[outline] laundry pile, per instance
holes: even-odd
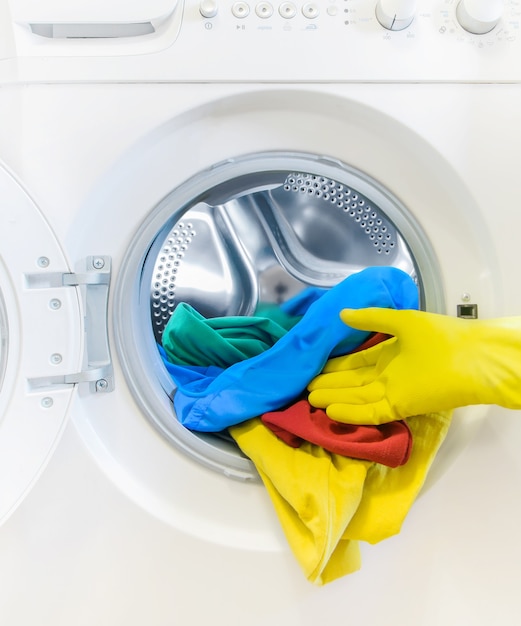
[[[228,431],[242,451],[252,460],[268,491],[288,541],[308,580],[322,585],[360,568],[359,540],[374,543],[397,533],[423,483],[431,464],[447,432],[451,413],[425,415],[377,426],[345,424],[330,420],[324,411],[308,404],[306,388],[310,381],[321,372],[328,359],[368,347],[387,338],[348,327],[338,318],[341,308],[380,307],[418,309],[418,291],[411,277],[393,267],[371,267],[352,275],[331,289],[309,288],[282,305],[260,304],[254,315],[206,319],[185,302],[178,305],[165,328],[160,354],[177,387],[173,402],[179,421],[191,430],[209,432]]]

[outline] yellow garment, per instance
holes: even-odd
[[[361,568],[358,541],[375,543],[399,532],[401,526],[425,479],[432,462],[447,432],[450,422],[450,413],[412,417],[408,422],[413,436],[412,454],[407,464],[394,468],[329,453],[317,446],[307,443],[298,448],[292,448],[280,440],[257,418],[230,428],[230,433],[244,453],[253,461],[267,489],[289,544],[307,579],[320,586]]]
[[[520,365],[521,361],[521,317],[516,317],[482,320],[471,320],[413,310],[395,310],[379,308],[355,310],[344,309],[340,314],[342,321],[353,328],[382,332],[394,337],[367,350],[345,356],[330,359],[321,374],[309,383],[309,402],[316,407],[325,408],[328,416],[337,421],[361,424],[379,424],[420,414],[453,409],[462,406],[480,404],[497,404],[508,408],[521,409]]]

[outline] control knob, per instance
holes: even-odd
[[[416,7],[416,0],[379,0],[375,9],[376,16],[380,24],[386,29],[395,31],[405,29],[410,25],[414,18]]]
[[[503,0],[460,0],[456,10],[456,14],[458,21],[463,28],[469,32],[475,34],[484,34],[490,31],[496,26],[500,19],[503,11]]]

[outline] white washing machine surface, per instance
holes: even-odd
[[[176,303],[187,300],[211,315],[249,314],[259,298],[274,301],[307,285],[331,286],[343,277],[371,265],[393,265],[407,271],[417,283],[422,308],[454,315],[487,317],[521,314],[514,256],[518,246],[518,165],[521,159],[520,1],[497,2],[330,0],[318,3],[156,0],[149,3],[75,3],[4,0],[0,4],[0,494],[0,616],[8,626],[227,624],[311,625],[325,619],[365,624],[436,625],[519,624],[516,582],[521,572],[521,507],[516,496],[520,475],[521,416],[516,412],[478,406],[457,411],[422,492],[397,535],[375,545],[362,544],[362,569],[319,588],[306,580],[289,549],[270,500],[253,465],[227,437],[189,432],[177,422],[171,399],[174,387],[159,357],[156,343]]]

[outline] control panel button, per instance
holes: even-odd
[[[283,2],[279,7],[279,13],[283,18],[288,19],[294,18],[297,12],[296,6],[291,2]]]
[[[338,7],[335,5],[329,5],[327,8],[327,14],[331,16],[336,16],[338,13]]]
[[[201,0],[199,7],[200,14],[206,18],[211,18],[216,16],[218,12],[218,5],[216,0]]]
[[[310,19],[315,19],[319,14],[319,8],[317,4],[315,3],[311,3],[311,2],[303,5],[302,10],[303,15],[307,18]]]
[[[232,14],[237,18],[243,18],[247,17],[250,11],[249,5],[245,2],[239,1],[233,4],[232,9]]]
[[[273,14],[273,6],[268,2],[259,2],[256,6],[255,10],[257,15],[261,18],[265,19],[271,17]]]

